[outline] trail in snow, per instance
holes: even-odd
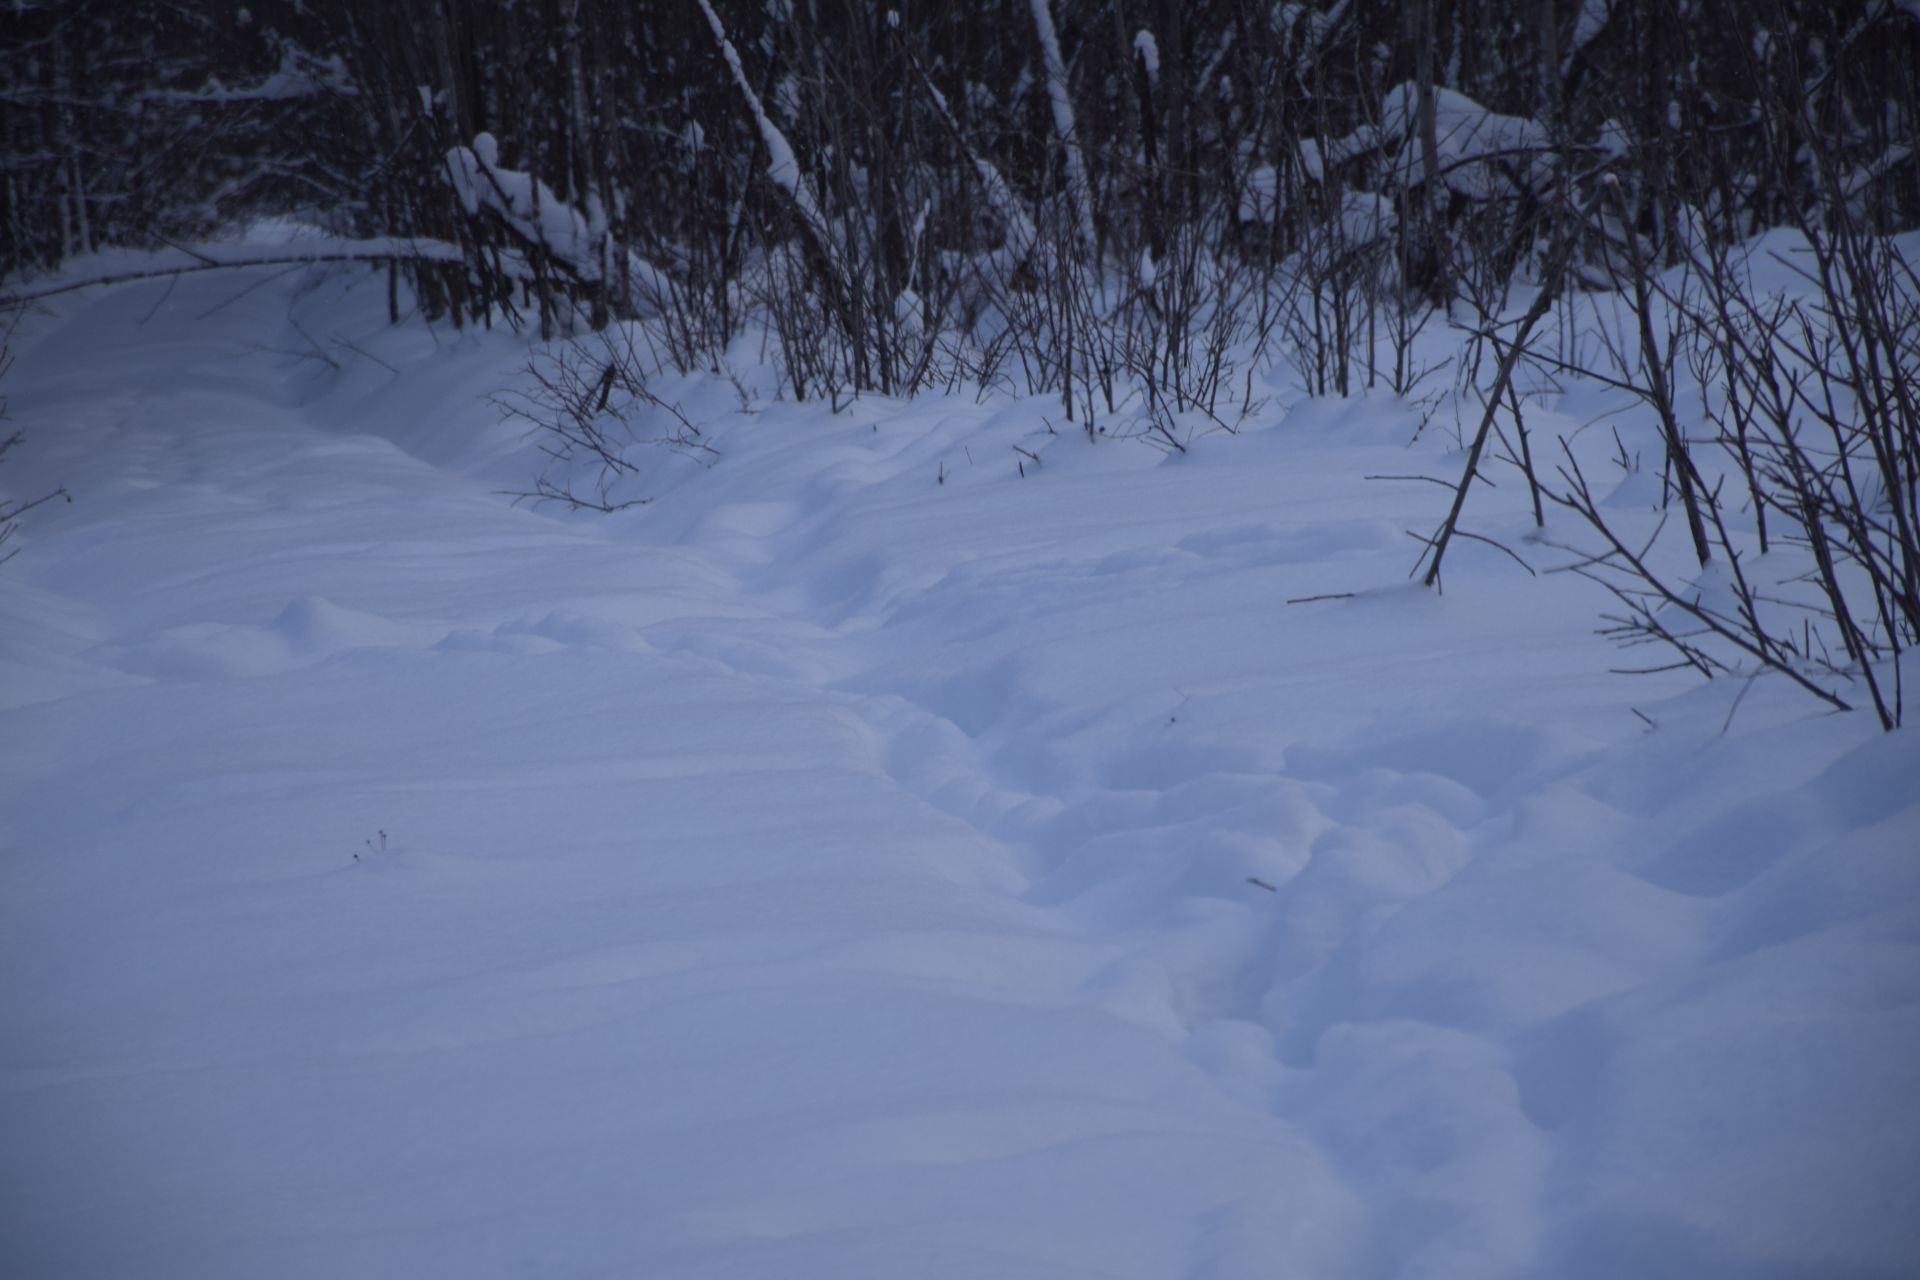
[[[1360,478],[1408,469],[1412,420],[1391,401],[1298,405],[1179,459],[1050,432],[1033,404],[740,408],[732,387],[673,387],[721,448],[717,468],[664,460],[657,503],[610,519],[564,519],[507,505],[538,455],[483,399],[516,375],[512,341],[387,329],[350,277],[316,276],[246,293],[210,279],[84,295],[26,330],[10,398],[31,440],[17,482],[64,482],[77,504],[34,521],[0,591],[0,836],[4,836],[0,1230],[24,1275],[1568,1276],[1897,1274],[1920,1250],[1906,1195],[1916,1163],[1916,748],[1759,686],[1720,735],[1733,690],[1620,682],[1590,631],[1594,600],[1567,576],[1530,582],[1492,549],[1463,548],[1444,598],[1396,587],[1433,495]],[[1516,494],[1484,518],[1515,544],[1527,533]],[[1011,443],[1044,460],[1020,478]]]

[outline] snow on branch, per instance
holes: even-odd
[[[1160,58],[1157,42],[1152,32],[1144,28],[1137,31],[1133,39],[1133,51],[1151,82],[1158,83],[1160,67]]]
[[[1008,242],[1016,257],[1023,257],[1037,241],[1037,231],[1030,216],[997,166],[977,151],[966,138],[944,95],[916,60],[914,65],[939,115],[976,174],[989,204],[1001,220],[1008,234]]]
[[[280,65],[256,84],[228,85],[215,75],[200,88],[192,90],[154,89],[135,94],[135,100],[144,103],[222,103],[284,101],[324,94],[352,97],[360,92],[343,59],[338,54],[320,59],[290,45],[282,45]]]
[[[1575,61],[1602,32],[1612,16],[1615,0],[1584,0],[1578,13],[1565,56],[1562,61],[1560,71],[1563,78],[1569,75]]]
[[[591,200],[585,213],[559,198],[550,186],[532,174],[502,167],[498,161],[498,143],[490,133],[476,135],[472,148],[455,146],[447,154],[448,175],[464,211],[471,216],[488,210],[526,243],[545,248],[552,258],[582,281],[600,282],[608,224],[597,200]]]
[[[1056,131],[1064,151],[1068,196],[1074,207],[1082,249],[1091,255],[1097,242],[1092,214],[1091,191],[1084,159],[1077,140],[1075,116],[1068,88],[1066,71],[1050,9],[1050,0],[1029,0],[1042,53],[1047,89]]]
[[[1545,177],[1555,147],[1546,127],[1531,119],[1494,112],[1461,92],[1437,87],[1433,90],[1436,119],[1436,169],[1446,189],[1473,201],[1495,199]],[[1413,82],[1404,82],[1390,89],[1383,100],[1378,124],[1364,125],[1346,135],[1311,147],[1304,161],[1310,176],[1321,177],[1326,169],[1372,153],[1393,152],[1390,168],[1401,186],[1413,186],[1420,178],[1413,141],[1418,121],[1419,90]]]
[[[749,81],[740,58],[721,21],[708,0],[697,0],[713,32],[737,86],[745,99],[769,154],[768,175],[790,198],[807,229],[822,251],[831,254],[834,242],[818,203],[801,170],[795,152],[786,137],[768,116],[758,95]]]

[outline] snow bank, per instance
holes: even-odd
[[[1446,187],[1461,196],[1482,201],[1511,195],[1515,188],[1544,180],[1550,170],[1550,137],[1542,125],[1528,118],[1498,114],[1455,90],[1435,88],[1436,166]],[[1321,181],[1327,168],[1378,153],[1387,153],[1395,185],[1405,187],[1424,180],[1417,131],[1419,93],[1417,85],[1406,81],[1389,90],[1382,101],[1379,120],[1334,139],[1302,141],[1303,164],[1309,176]]]
[[[877,1275],[927,1277],[1889,1277],[1910,1271],[1920,1232],[1902,1197],[1920,1158],[1912,1064],[1920,1059],[1920,747],[1758,682],[1727,721],[1738,687],[1610,676],[1585,583],[1527,576],[1485,544],[1457,548],[1444,597],[1397,585],[1446,494],[1362,477],[1455,465],[1444,433],[1395,400],[1304,401],[1276,373],[1265,412],[1176,456],[1051,432],[1039,401],[862,401],[847,412],[753,401],[714,379],[664,386],[722,452],[715,467],[662,457],[650,507],[593,521],[510,506],[540,453],[486,403],[522,358],[509,337],[384,328],[380,289],[259,274],[88,292],[23,322],[7,393],[27,438],[8,483],[65,483],[76,503],[34,514],[0,592],[0,966],[0,1239],[23,1276]],[[1477,526],[1532,555],[1524,492],[1502,485]],[[1572,429],[1596,408],[1530,412],[1536,430]]]

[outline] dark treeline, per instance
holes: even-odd
[[[1670,262],[1690,237],[1735,238],[1836,210],[1877,231],[1920,221],[1920,7],[1883,0],[1101,0],[836,1],[831,0],[422,0],[19,0],[0,19],[0,267],[41,270],[96,247],[185,241],[261,214],[296,213],[342,237],[417,237],[461,246],[467,262],[396,265],[425,312],[461,321],[533,315],[550,328],[672,307],[683,362],[725,341],[742,307],[786,298],[777,281],[804,282],[811,312],[786,319],[849,334],[852,383],[885,386],[914,376],[903,333],[1009,310],[1005,291],[1050,280],[1069,262],[1139,285],[1196,256],[1271,264],[1311,250],[1407,297],[1436,302],[1548,265],[1556,234],[1570,240],[1562,271],[1607,274],[1606,239]],[[992,261],[999,294],[977,272]]]

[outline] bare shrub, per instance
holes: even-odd
[[[655,394],[649,387],[649,358],[634,326],[614,326],[585,339],[548,345],[535,351],[527,366],[530,388],[494,397],[504,417],[527,423],[551,461],[530,490],[514,496],[569,508],[611,512],[647,503],[647,496],[625,496],[642,473],[640,453],[661,448],[709,463],[718,456],[701,429],[677,405]]]

